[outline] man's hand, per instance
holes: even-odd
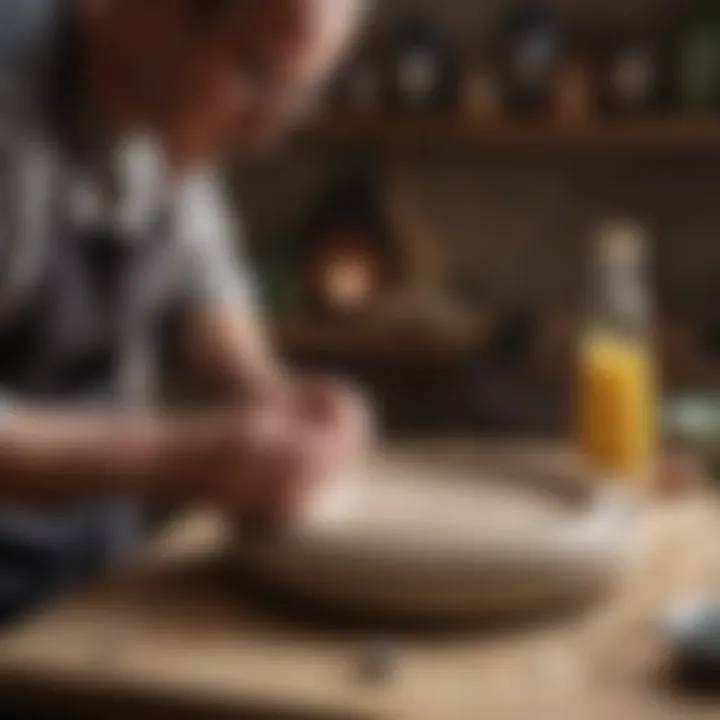
[[[243,312],[234,305],[216,302],[195,309],[187,318],[182,343],[194,374],[212,398],[228,408],[229,418],[200,427],[193,435],[206,437],[202,491],[219,493],[214,501],[234,512],[253,517],[282,519],[298,509],[318,485],[347,470],[363,451],[369,440],[368,414],[357,394],[337,383],[321,379],[304,379],[287,372],[275,356],[263,325],[250,307]],[[184,461],[181,468],[193,468],[193,462]]]
[[[295,411],[302,422],[327,428],[333,435],[336,454],[341,466],[349,459],[355,460],[367,450],[371,440],[371,415],[366,403],[359,392],[342,383],[324,378],[297,378],[290,382],[290,392],[295,404]]]
[[[318,383],[289,384],[284,392],[248,402],[237,409],[182,417],[141,414],[70,413],[18,407],[5,421],[0,436],[0,501],[35,507],[46,507],[117,495],[144,501],[172,504],[207,504],[244,519],[269,524],[285,521],[299,511],[315,489],[350,468],[364,450],[367,424],[360,403],[348,392]]]
[[[255,522],[272,524],[285,521],[302,510],[303,505],[321,485],[348,471],[364,452],[368,443],[368,415],[358,397],[346,389],[322,381],[302,381],[288,384],[265,398],[256,398],[240,410],[192,424],[180,436],[181,449],[171,470],[178,488],[189,488],[193,499],[209,503]]]

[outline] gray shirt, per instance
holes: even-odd
[[[240,232],[224,194],[219,172],[214,168],[200,168],[183,177],[172,177],[157,143],[149,136],[124,137],[114,142],[94,143],[91,151],[75,157],[61,144],[61,132],[49,101],[56,63],[62,62],[58,41],[62,26],[61,4],[53,0],[0,0],[0,326],[13,317],[42,282],[43,272],[54,247],[75,235],[110,237],[129,246],[141,258],[125,277],[122,317],[112,326],[95,311],[93,294],[87,290],[91,280],[64,258],[72,253],[69,247],[56,248],[54,255],[62,259],[66,287],[52,303],[57,315],[47,323],[51,329],[34,373],[41,375],[54,361],[54,355],[71,353],[73,346],[110,330],[123,336],[118,351],[124,354],[118,383],[135,397],[145,390],[153,341],[136,298],[144,296],[146,311],[148,304],[248,303],[250,283],[234,251]],[[156,242],[162,234],[162,249],[144,252],[142,245]]]
[[[239,236],[215,169],[199,169],[187,177],[171,178],[157,145],[148,137],[125,138],[116,143],[93,143],[92,152],[69,152],[56,111],[72,96],[53,92],[53,69],[63,66],[58,41],[62,36],[61,0],[0,0],[0,383],[11,403],[16,396],[46,401],[133,403],[145,400],[157,318],[169,310],[207,303],[246,304],[249,286],[232,250]],[[44,514],[21,508],[0,507],[0,620],[10,618],[91,575],[127,551],[137,534],[140,509],[119,499]]]

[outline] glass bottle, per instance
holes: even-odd
[[[656,424],[656,389],[651,334],[651,302],[648,272],[648,244],[643,230],[629,224],[612,224],[602,228],[597,240],[591,278],[590,313],[580,339],[577,399],[577,431],[580,450],[586,463],[595,474],[611,482],[640,487],[649,481],[654,464]]]

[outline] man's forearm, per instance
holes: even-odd
[[[236,513],[259,511],[274,500],[274,492],[304,472],[309,446],[306,436],[292,432],[292,418],[275,403],[253,403],[241,410],[166,416],[137,413],[102,414],[23,410],[6,417],[0,428],[0,504],[42,507],[117,496],[174,504],[191,503],[211,504]]]
[[[274,352],[262,323],[252,312],[220,307],[212,307],[195,313],[186,327],[187,348],[191,366],[195,376],[217,399],[229,402],[271,394],[284,383],[284,369]]]
[[[0,502],[17,502],[42,505],[116,494],[130,494],[143,499],[160,498],[167,493],[174,436],[167,420],[149,415],[108,415],[84,413],[49,412],[41,410],[18,410],[4,419],[0,431]]]

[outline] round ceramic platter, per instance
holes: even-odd
[[[573,461],[569,453],[511,446],[492,450],[467,444],[399,448],[374,458],[357,480],[338,482],[315,499],[302,521],[281,536],[240,535],[236,548],[238,561],[246,573],[272,588],[334,609],[418,619],[459,620],[553,609],[600,594],[619,574],[630,546],[637,515],[629,496],[593,485]]]

